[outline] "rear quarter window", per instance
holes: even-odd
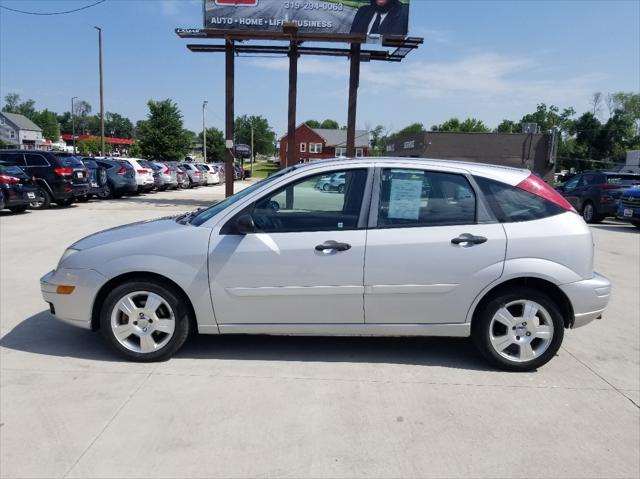
[[[528,192],[514,186],[493,180],[481,177],[474,177],[483,194],[487,200],[498,221],[503,223],[529,221],[545,218],[560,214],[566,212],[563,208],[541,197]]]

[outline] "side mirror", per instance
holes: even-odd
[[[254,222],[252,216],[248,214],[244,214],[237,218],[235,224],[235,228],[237,233],[243,235],[254,233],[256,232],[256,227]]]

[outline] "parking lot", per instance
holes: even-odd
[[[172,361],[154,364],[125,363],[113,354],[99,335],[52,321],[40,294],[38,278],[54,267],[67,245],[91,233],[117,225],[188,211],[223,197],[224,185],[185,191],[172,191],[103,202],[98,201],[17,215],[0,214],[0,446],[0,477],[391,477],[396,478],[421,477],[639,477],[640,468],[640,229],[612,220],[592,227],[596,249],[596,270],[612,279],[614,294],[603,319],[567,334],[558,356],[536,373],[516,374],[497,371],[487,366],[466,339],[392,338],[192,337]],[[181,245],[166,244],[167,250]]]

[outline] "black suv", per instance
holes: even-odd
[[[61,206],[67,206],[73,202],[76,197],[87,195],[90,187],[87,171],[80,160],[72,155],[33,150],[0,150],[0,160],[5,164],[19,166],[26,174],[35,178],[39,191],[38,196],[42,197],[43,201],[38,209],[47,208],[52,201]]]
[[[7,165],[0,161],[0,191],[4,204],[0,206],[0,210],[5,208],[10,210],[15,213],[20,213],[25,211],[30,205],[38,202],[37,193],[37,187],[33,184],[33,180],[25,174],[23,170],[17,166]]]
[[[587,223],[598,223],[608,216],[616,216],[620,197],[625,190],[631,186],[640,184],[640,175],[635,174],[600,171],[590,171],[573,176],[566,183],[556,188],[583,217]]]

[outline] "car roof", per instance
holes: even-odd
[[[531,174],[531,170],[500,165],[453,160],[432,159],[428,158],[386,157],[360,157],[356,158],[337,158],[322,160],[317,160],[302,164],[294,165],[294,169],[309,168],[309,169],[320,166],[327,167],[357,165],[392,167],[396,163],[400,165],[407,166],[429,167],[447,169],[456,169],[463,170],[473,175],[491,178],[511,184],[516,184]]]

